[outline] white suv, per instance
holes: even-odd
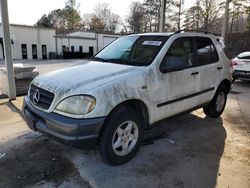
[[[82,65],[75,66],[36,77],[30,85],[29,93],[25,98],[23,108],[27,123],[31,129],[39,131],[73,147],[86,148],[96,146],[104,162],[114,165],[124,163],[131,159],[139,148],[143,140],[144,132],[159,121],[184,112],[189,112],[195,109],[203,107],[205,115],[216,118],[220,116],[224,109],[232,81],[231,72],[232,68],[229,60],[223,52],[224,45],[220,38],[211,34],[194,32],[182,32],[172,33],[159,33],[135,34],[119,38],[101,51],[88,62]]]

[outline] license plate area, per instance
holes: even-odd
[[[35,123],[35,121],[32,117],[31,119],[31,114],[26,110],[24,110],[24,113],[26,122],[30,129],[36,130]]]

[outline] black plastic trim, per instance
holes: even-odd
[[[159,124],[165,121],[181,116],[191,112],[198,109],[203,107],[209,104],[209,102],[205,103],[204,103],[200,105],[196,106],[192,108],[176,114],[160,120],[155,122],[151,124],[150,125],[151,128],[154,126]]]
[[[23,113],[26,121],[29,128],[42,133],[51,137],[65,144],[78,148],[82,148],[86,149],[93,148],[97,143],[99,136],[101,128],[105,120],[105,117],[92,118],[84,119],[77,119],[64,116],[51,112],[52,113],[47,113],[37,109],[31,105],[27,96],[24,99]]]
[[[198,95],[200,95],[210,91],[214,90],[214,87],[210,88],[208,88],[208,89],[197,92],[189,95],[185,96],[172,100],[157,104],[157,107],[160,107],[168,105],[172,103],[178,102],[186,99],[194,97]]]

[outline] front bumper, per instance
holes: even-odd
[[[86,119],[77,119],[71,118],[54,113],[46,113],[42,111],[37,109],[31,105],[27,96],[24,99],[23,112],[26,122],[30,129],[38,131],[63,143],[70,146],[83,149],[89,149],[94,147],[97,143],[100,131],[105,119],[105,117]]]
[[[241,79],[250,80],[250,71],[236,70],[234,70],[233,73],[233,78],[237,79]]]

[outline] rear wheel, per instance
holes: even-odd
[[[101,157],[104,162],[111,165],[116,165],[124,163],[130,160],[135,154],[139,148],[141,144],[143,139],[144,129],[144,122],[141,116],[134,110],[128,107],[123,107],[125,108],[120,108],[114,111],[108,118],[104,126],[105,128],[101,136],[100,141],[98,146],[98,150]]]
[[[203,107],[203,110],[206,115],[210,117],[215,118],[219,117],[223,112],[226,104],[227,98],[227,91],[225,87],[224,86],[220,86],[216,92],[214,97],[207,106]]]

